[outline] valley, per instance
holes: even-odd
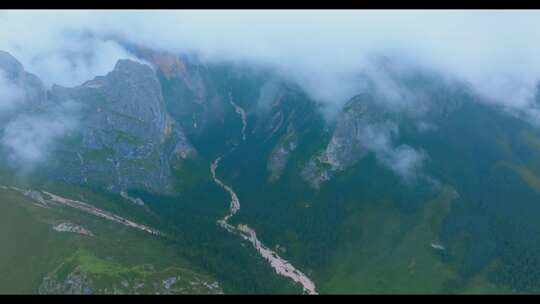
[[[539,128],[506,111],[492,106],[461,82],[443,81],[439,76],[421,69],[403,72],[386,62],[384,74],[420,98],[408,100],[416,106],[397,111],[389,97],[370,87],[348,99],[330,120],[318,99],[275,71],[229,63],[204,63],[194,57],[128,45],[137,60],[120,59],[110,72],[72,87],[54,85],[49,89],[8,53],[0,53],[0,68],[14,72],[11,80],[25,91],[25,106],[2,123],[1,138],[15,143],[0,145],[1,239],[5,245],[0,270],[15,279],[0,279],[0,293],[149,294],[258,294],[539,293],[540,274],[539,199]],[[43,137],[42,130],[57,130],[43,149],[27,149],[36,155],[18,151],[19,146]],[[33,125],[34,121],[52,123],[44,127]],[[16,132],[31,133],[29,139]]]
[[[228,231],[238,235],[252,244],[255,249],[259,252],[262,257],[268,261],[277,274],[288,277],[295,282],[300,283],[303,287],[304,292],[311,294],[317,294],[314,283],[304,274],[298,270],[286,260],[280,257],[278,254],[262,244],[258,238],[256,232],[248,226],[244,224],[239,224],[235,227],[228,223],[228,220],[236,214],[240,209],[240,202],[235,192],[216,177],[216,169],[218,168],[220,157],[213,162],[211,166],[211,171],[215,182],[230,194],[231,199],[230,206],[230,213],[222,219],[218,220],[218,224]]]

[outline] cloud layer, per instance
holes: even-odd
[[[418,177],[417,175],[422,169],[426,156],[424,152],[413,148],[407,145],[394,146],[392,143],[392,137],[398,136],[399,130],[396,124],[389,122],[367,125],[361,130],[361,137],[368,150],[372,151],[375,155],[379,162],[390,169],[405,181],[409,183],[414,183]]]
[[[45,160],[53,148],[54,143],[67,133],[77,127],[77,117],[79,106],[76,102],[68,101],[53,106],[42,112],[21,114],[9,122],[4,128],[0,143],[8,148],[8,156],[13,164],[23,169],[30,169],[39,162]]]
[[[388,99],[398,101],[391,106],[397,109],[410,106],[416,96],[383,73],[376,64],[383,58],[392,58],[393,69],[425,68],[438,72],[446,77],[466,82],[487,101],[506,108],[540,124],[540,110],[535,100],[537,85],[540,79],[540,11],[411,11],[336,11],[231,11],[136,11],[0,11],[0,48],[16,56],[29,71],[36,74],[49,86],[55,83],[67,86],[73,86],[110,71],[118,59],[134,57],[112,38],[121,38],[157,49],[178,53],[196,53],[205,62],[231,61],[271,68],[287,79],[295,82],[314,98],[323,103],[330,114],[336,113],[347,100],[364,89],[366,84],[359,75],[368,76]],[[47,146],[51,139],[68,130],[70,125],[37,117],[23,117],[7,126],[3,140],[11,149],[21,151],[20,157],[29,160],[36,158],[42,145]],[[390,128],[374,132],[370,147],[381,161],[406,179],[420,166],[426,155],[407,146],[392,147],[390,138],[395,132]],[[14,105],[19,93],[0,76],[0,110]],[[42,129],[49,129],[52,134],[39,134]]]
[[[10,81],[8,79],[5,75],[4,71],[0,69],[0,114],[5,111],[8,111],[18,106],[20,102],[24,102],[24,92],[17,86]]]
[[[397,57],[405,64],[428,66],[469,82],[480,93],[498,103],[511,107],[524,108],[530,106],[540,74],[540,11],[530,11],[340,11],[131,11],[4,11],[0,13],[0,22],[5,25],[0,30],[0,48],[12,52],[29,68],[47,81],[70,85],[107,72],[118,58],[130,57],[117,43],[96,38],[111,35],[119,35],[132,41],[175,52],[196,52],[207,60],[223,60],[246,61],[276,68],[284,75],[298,82],[316,98],[334,104],[341,104],[359,89],[358,72],[369,71],[373,56],[385,55]]]

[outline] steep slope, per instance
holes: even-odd
[[[465,84],[454,82],[429,71],[395,71],[388,62],[380,69],[385,81],[397,85],[397,96],[390,96],[368,78],[368,90],[350,99],[333,120],[323,117],[320,104],[304,91],[268,70],[223,63],[205,64],[193,57],[141,49],[136,53],[153,67],[132,61],[120,60],[112,72],[74,88],[53,87],[45,101],[56,106],[72,100],[80,106],[80,124],[59,141],[34,181],[59,180],[63,186],[78,185],[120,194],[133,204],[123,209],[115,202],[108,206],[127,219],[141,211],[145,219],[166,231],[182,256],[215,276],[225,291],[253,293],[299,293],[301,288],[280,276],[261,252],[288,262],[321,293],[398,293],[538,292],[540,256],[539,222],[540,134],[538,128],[486,102]],[[104,278],[124,278],[129,273],[162,279],[165,270],[118,265],[82,250],[65,257],[63,265],[84,264],[81,268],[70,266],[67,277],[61,267],[49,273],[48,289],[66,292],[74,290],[62,287],[65,277],[88,283],[88,277],[77,272],[91,264],[100,265]],[[97,233],[94,228],[66,224],[57,229]],[[242,208],[230,212],[231,193],[242,203]],[[215,223],[223,218],[230,229],[238,233],[231,235]],[[20,66],[10,61],[16,72],[22,76]],[[127,286],[108,284],[119,290]],[[130,288],[138,283],[128,280]]]
[[[72,88],[53,87],[50,93],[51,100],[58,103],[67,100],[72,100],[81,106],[80,123],[77,128],[62,144],[57,147],[54,153],[59,162],[53,172],[67,182],[104,187],[111,191],[119,192],[131,189],[139,189],[159,193],[172,193],[172,180],[169,161],[175,157],[186,158],[195,153],[178,127],[166,111],[158,80],[150,67],[133,61],[121,60],[116,65],[114,70],[105,76],[96,78],[78,87]]]
[[[299,110],[303,115],[295,117],[279,114],[288,107],[301,109],[300,104],[289,100],[271,113],[267,128],[259,138],[252,136],[230,156],[222,160],[223,180],[234,189],[243,205],[234,222],[250,224],[263,243],[281,250],[281,255],[312,278],[322,292],[406,292],[397,281],[411,282],[409,292],[536,292],[537,274],[532,270],[537,262],[534,252],[540,247],[534,234],[539,228],[533,214],[538,214],[536,178],[539,172],[536,139],[538,131],[534,126],[487,103],[462,84],[447,82],[429,73],[414,73],[396,77],[409,94],[410,109],[396,111],[390,102],[375,92],[357,96],[346,105],[334,124],[320,124],[316,115],[310,115],[310,110]],[[442,269],[440,273],[398,272],[384,270],[384,265],[399,265],[398,261],[417,261],[423,255],[423,270],[433,267]],[[447,209],[436,208],[445,192],[444,188],[455,194]],[[388,231],[376,225],[362,224],[375,215],[381,223],[397,223]],[[386,260],[377,262],[360,252],[369,252],[373,255],[385,253]],[[362,283],[368,277],[374,277],[379,285]],[[382,234],[380,242],[374,240],[372,235]],[[317,104],[308,102],[313,110]],[[519,209],[513,202],[518,199]],[[437,217],[437,223],[429,225]]]
[[[168,240],[176,249],[178,254],[198,267],[202,267],[224,283],[223,290],[239,293],[299,292],[298,288],[268,271],[271,267],[254,254],[253,250],[240,246],[236,238],[228,236],[214,224],[221,210],[225,211],[225,202],[218,188],[212,181],[208,171],[207,156],[220,151],[222,142],[217,142],[215,152],[201,154],[196,153],[168,114],[163,112],[161,92],[156,86],[156,74],[150,67],[131,61],[120,61],[113,72],[74,88],[53,87],[46,102],[57,106],[67,104],[76,105],[71,113],[59,113],[39,108],[37,112],[42,121],[63,119],[65,114],[80,122],[59,135],[48,147],[51,151],[47,154],[46,161],[33,164],[30,174],[22,175],[23,179],[15,181],[13,185],[42,189],[74,198],[91,189],[109,197],[110,201],[92,201],[86,209],[106,207],[122,217],[134,216],[148,220],[167,231]],[[58,291],[71,293],[72,289],[62,289],[63,275],[59,279],[55,273],[51,273],[48,287]],[[4,175],[10,180],[17,174],[21,163],[2,163],[0,167],[8,172]],[[123,197],[130,202],[129,206],[118,204],[118,197]],[[86,260],[86,254],[71,257],[75,261]],[[229,105],[227,115],[237,117],[235,110]],[[80,229],[67,223],[59,229]],[[223,128],[214,124],[208,134]],[[68,200],[70,205],[82,205]]]
[[[4,81],[12,88],[18,88],[19,92],[15,94],[8,94],[8,97],[13,98],[12,102],[20,103],[25,105],[25,108],[36,107],[43,103],[47,100],[46,90],[41,80],[35,75],[27,72],[19,61],[7,52],[0,51],[0,80]],[[6,98],[5,93],[4,91],[3,98]]]
[[[14,188],[2,186],[0,190],[1,202],[0,206],[1,228],[0,236],[3,246],[0,263],[0,271],[5,274],[0,280],[0,293],[48,293],[59,294],[72,293],[76,294],[139,293],[147,294],[160,293],[222,293],[220,285],[209,275],[191,270],[196,267],[179,257],[174,248],[163,243],[155,236],[85,212],[44,200],[37,192],[22,192]]]

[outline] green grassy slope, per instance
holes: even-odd
[[[132,278],[142,278],[149,284],[159,283],[168,276],[176,274],[183,278],[176,284],[184,284],[188,292],[208,292],[207,288],[192,289],[189,282],[193,281],[216,282],[213,278],[207,275],[179,256],[174,247],[158,237],[92,216],[73,209],[62,207],[44,208],[33,205],[33,201],[12,190],[0,190],[0,240],[2,247],[0,254],[0,278],[0,293],[36,293],[45,276],[49,274],[64,276],[78,268],[92,276],[97,292],[120,284],[121,280]],[[95,237],[65,232],[57,232],[51,229],[53,225],[62,222],[70,222],[84,227],[92,232]],[[140,291],[147,293],[156,292],[151,287]]]

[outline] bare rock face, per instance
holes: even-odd
[[[7,52],[3,51],[0,51],[0,66],[4,71],[6,75],[6,77],[13,80],[22,78],[24,73],[24,69],[22,65],[17,59]]]
[[[325,182],[333,178],[336,174],[345,170],[359,161],[370,151],[375,152],[377,159],[381,158],[387,167],[392,167],[392,163],[396,162],[394,156],[385,154],[400,154],[405,158],[409,158],[409,162],[390,168],[403,177],[408,177],[409,168],[420,166],[424,156],[421,151],[417,151],[406,145],[401,145],[395,148],[391,147],[391,137],[399,134],[399,126],[408,125],[420,121],[416,127],[419,132],[429,132],[437,129],[436,125],[430,122],[442,121],[453,111],[459,108],[467,97],[467,88],[459,83],[442,81],[434,75],[423,72],[412,72],[408,74],[394,74],[396,83],[404,84],[397,92],[400,96],[398,101],[393,97],[386,96],[378,90],[372,90],[354,97],[347,103],[340,113],[331,139],[323,150],[313,156],[301,171],[302,178],[317,190]],[[398,103],[406,105],[398,113],[395,108]],[[384,151],[389,149],[393,152]]]
[[[88,294],[223,294],[223,290],[217,281],[210,280],[195,273],[188,273],[172,268],[167,271],[156,271],[152,265],[142,265],[147,275],[139,273],[131,269],[121,270],[115,275],[112,276],[106,273],[89,272],[78,266],[64,276],[56,271],[48,274],[44,277],[38,291],[39,294],[71,294],[75,295]]]
[[[20,112],[28,109],[32,107],[42,106],[47,100],[47,95],[46,90],[42,82],[36,75],[26,72],[24,68],[20,62],[7,52],[0,51],[0,87],[4,92],[2,98],[8,98],[11,100],[0,100],[0,106],[4,106],[9,102],[11,107],[2,109],[4,113],[5,117],[1,117],[3,122],[7,121],[6,117],[10,117]]]
[[[74,233],[93,237],[94,235],[92,232],[81,226],[72,223],[66,222],[65,223],[61,223],[56,225],[52,227],[53,230],[59,232],[63,232]]]
[[[81,105],[83,115],[77,133],[58,150],[58,154],[62,154],[61,161],[55,171],[67,181],[75,183],[101,185],[111,191],[122,191],[134,188],[160,193],[167,193],[172,191],[169,159],[173,153],[182,147],[186,157],[193,152],[186,138],[166,112],[159,82],[154,72],[149,66],[130,60],[120,60],[109,74],[94,79],[74,88],[66,88],[54,86],[51,92],[52,99],[56,101],[71,100]]]
[[[70,295],[78,294],[80,295],[85,294],[87,295],[96,293],[93,287],[93,282],[89,275],[77,268],[76,270],[68,274],[63,281],[59,281],[56,277],[51,275],[47,275],[44,279],[38,290],[39,294],[72,294]]]
[[[200,134],[208,124],[210,120],[216,119],[215,114],[222,111],[215,111],[215,107],[225,101],[225,92],[217,92],[210,79],[206,68],[196,60],[187,60],[171,53],[151,49],[141,46],[134,46],[133,51],[141,57],[152,64],[156,70],[161,82],[168,112],[173,116],[187,135]]]
[[[274,182],[279,179],[283,172],[289,160],[291,154],[297,147],[298,143],[298,139],[296,134],[295,129],[293,124],[289,124],[287,129],[287,133],[281,138],[278,144],[271,153],[271,154],[267,163],[267,168],[270,174],[268,181],[270,182]]]
[[[177,122],[167,113],[160,83],[155,72],[150,66],[130,60],[119,60],[113,71],[104,76],[99,76],[77,87],[70,88],[54,85],[48,92],[38,77],[25,71],[21,63],[8,53],[0,51],[0,87],[4,92],[0,105],[4,107],[0,113],[0,127],[23,114],[41,113],[40,119],[54,119],[60,122],[69,121],[70,129],[55,141],[51,156],[39,170],[46,175],[70,183],[95,186],[118,192],[133,189],[138,189],[158,193],[173,193],[169,162],[171,158],[187,158],[196,154]],[[51,111],[57,108],[67,111]]]
[[[314,155],[302,170],[300,174],[303,179],[316,189],[320,188],[321,184],[331,179],[335,174],[344,170],[361,159],[367,154],[368,150],[364,144],[363,131],[369,125],[380,122],[384,120],[384,111],[376,106],[369,95],[360,95],[350,101],[337,119],[337,124],[330,141],[324,150]]]

